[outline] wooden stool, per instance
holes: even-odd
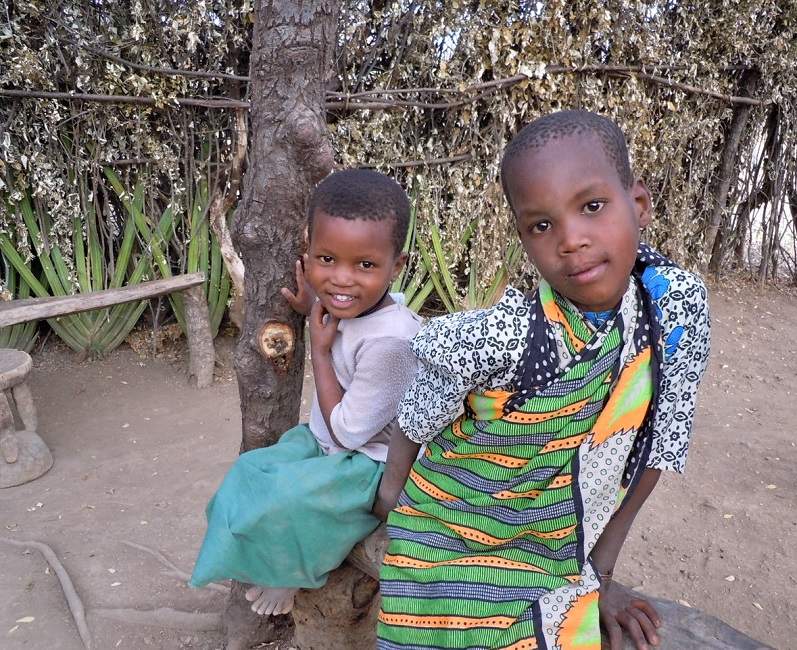
[[[0,488],[10,487],[28,482],[40,476],[49,470],[53,463],[52,454],[37,433],[37,417],[32,395],[26,381],[28,375],[32,367],[32,360],[27,353],[13,349],[0,349]],[[14,406],[24,429],[16,430],[14,420]]]

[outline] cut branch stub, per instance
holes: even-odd
[[[276,372],[280,374],[286,373],[293,359],[295,344],[295,336],[292,328],[286,323],[269,318],[262,326],[258,334],[258,348],[261,355],[273,365]]]

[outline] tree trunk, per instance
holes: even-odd
[[[704,242],[705,246],[705,256],[708,261],[708,267],[712,272],[717,273],[721,262],[719,254],[721,247],[717,245],[717,240],[724,214],[740,141],[753,107],[746,104],[741,104],[734,107],[732,119],[725,136],[720,163],[711,189],[712,209]],[[757,70],[746,70],[743,74],[740,86],[743,94],[750,96],[754,95],[760,76]]]
[[[311,188],[332,170],[333,152],[326,136],[324,113],[324,83],[331,69],[339,9],[339,0],[317,0],[310,2],[257,0],[250,61],[251,137],[249,166],[243,181],[243,195],[232,228],[233,240],[245,266],[245,317],[235,356],[242,411],[242,452],[274,443],[282,433],[298,422],[304,359],[303,318],[293,312],[278,290],[283,286],[294,287],[294,262],[302,252],[306,199]],[[228,648],[244,648],[279,632],[282,617],[264,619],[250,612],[241,585],[235,584],[224,614]]]

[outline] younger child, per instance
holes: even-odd
[[[294,308],[306,314],[312,298],[304,287],[305,279],[317,297],[309,316],[310,344],[316,392],[308,425],[300,425],[284,433],[276,445],[244,453],[237,459],[207,507],[208,529],[190,582],[194,587],[229,578],[256,585],[245,593],[255,612],[268,615],[289,612],[297,589],[322,587],[329,572],[339,566],[353,547],[380,523],[371,511],[387,452],[389,424],[395,417],[398,402],[414,376],[418,364],[409,342],[419,329],[419,317],[391,298],[387,290],[407,261],[402,249],[408,228],[410,208],[406,194],[395,181],[374,171],[348,170],[329,175],[314,191],[308,207],[309,250],[304,258],[304,272],[297,262],[298,292],[282,291]]]
[[[639,242],[640,232],[650,221],[651,199],[645,184],[632,176],[624,136],[614,122],[585,111],[566,111],[542,117],[526,126],[507,147],[502,163],[502,182],[524,249],[542,277],[531,296],[509,287],[495,307],[433,319],[412,342],[423,367],[399,406],[398,423],[406,436],[393,436],[378,509],[384,511],[397,504],[388,519],[389,544],[381,575],[382,608],[378,632],[380,649],[601,649],[599,618],[607,630],[613,650],[622,648],[623,627],[641,650],[658,643],[659,616],[647,601],[630,597],[611,581],[613,568],[632,521],[664,469],[683,472],[698,385],[707,363],[710,319],[703,282]],[[427,449],[415,463],[418,443],[427,441]]]

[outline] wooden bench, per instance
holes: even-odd
[[[203,289],[205,278],[203,273],[192,273],[154,281],[145,282],[121,288],[60,297],[32,298],[0,302],[0,327],[8,326],[35,320],[54,318],[157,297],[175,292],[182,292],[184,296],[186,329],[189,348],[189,378],[199,389],[212,385],[215,355],[209,321],[208,308]]]

